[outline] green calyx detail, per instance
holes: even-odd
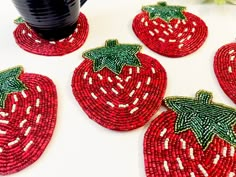
[[[24,21],[23,17],[18,17],[18,18],[14,20],[14,23],[18,25],[22,23],[25,23],[25,19]]]
[[[169,22],[173,19],[186,19],[185,15],[182,13],[185,11],[186,7],[180,6],[169,6],[165,3],[167,2],[160,2],[156,4],[158,5],[152,5],[144,6],[143,5],[142,10],[147,12],[149,14],[149,18],[152,20],[157,19],[155,18],[160,18],[167,22]]]
[[[24,90],[27,89],[26,87],[18,77],[23,72],[23,68],[21,67],[16,67],[14,68],[13,68],[0,72],[0,108],[4,108],[5,106],[5,102],[8,94],[16,92],[19,92]]]
[[[106,67],[107,68],[116,74],[120,74],[122,70],[122,69],[125,65],[137,67],[141,66],[141,64],[137,56],[137,53],[141,50],[141,46],[139,45],[123,44],[119,44],[117,40],[107,40],[105,46],[103,47],[97,48],[87,51],[83,53],[83,57],[89,59],[93,61],[93,68],[94,72],[97,72],[101,70]]]
[[[233,127],[236,123],[236,109],[226,106],[222,104],[219,104],[212,102],[212,97],[213,99],[212,93],[202,90],[199,90],[196,94],[195,98],[181,97],[168,97],[164,100],[167,107],[171,109],[177,113],[177,118],[175,124],[175,132],[180,133],[189,130],[193,131],[199,143],[205,151],[214,138],[214,136],[218,136],[219,138],[224,140],[231,145],[236,147],[236,135],[234,131]]]

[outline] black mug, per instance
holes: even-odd
[[[79,14],[80,8],[87,0],[12,0],[16,8],[27,24],[31,29],[35,31],[38,35],[47,40],[57,40],[68,37],[69,35],[73,33],[77,25]]]

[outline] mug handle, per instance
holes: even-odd
[[[87,0],[80,0],[80,6],[82,7]]]

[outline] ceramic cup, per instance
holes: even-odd
[[[76,28],[79,14],[80,7],[87,1],[85,0],[12,0],[16,8],[27,24],[31,29],[35,31],[38,35],[47,40],[58,40],[67,37],[74,32],[75,28]]]

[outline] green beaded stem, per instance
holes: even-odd
[[[97,72],[103,69],[103,68],[107,68],[113,72],[117,75],[121,73],[122,69],[125,65],[137,67],[141,66],[141,64],[137,56],[137,53],[141,50],[141,46],[139,45],[124,44],[120,44],[119,45],[118,40],[107,40],[105,45],[106,46],[97,48],[87,51],[83,53],[83,57],[89,59],[93,61],[93,68],[94,72]]]
[[[186,7],[180,6],[168,6],[166,2],[160,2],[155,5],[150,5],[141,7],[143,8],[141,9],[149,14],[149,18],[152,20],[157,19],[155,18],[160,18],[167,22],[169,22],[173,19],[182,19],[182,20],[186,19],[185,15],[182,13],[185,11]]]
[[[175,132],[180,133],[189,130],[193,131],[200,145],[201,145],[205,151],[214,138],[216,136],[224,140],[233,146],[236,146],[236,135],[234,131],[233,127],[236,123],[236,109],[220,104],[212,102],[212,97],[213,99],[212,93],[203,90],[199,90],[196,94],[195,98],[181,97],[168,97],[164,100],[167,107],[171,109],[177,113],[177,119],[175,123]]]
[[[27,89],[26,87],[18,77],[23,72],[23,68],[21,67],[17,67],[13,68],[0,72],[0,108],[4,108],[5,106],[5,102],[7,98],[7,95],[11,93],[23,91],[23,90]]]

